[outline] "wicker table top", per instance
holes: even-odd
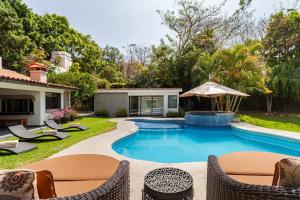
[[[144,188],[145,193],[156,197],[160,199],[191,199],[193,195],[193,179],[191,175],[185,171],[175,168],[160,168],[149,172],[145,177]]]

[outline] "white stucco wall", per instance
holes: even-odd
[[[101,89],[96,92],[99,94],[103,94],[108,93],[106,94],[112,93],[110,94],[127,93],[128,95],[128,97],[133,96],[163,96],[164,101],[163,105],[163,116],[166,117],[167,113],[170,111],[178,111],[179,103],[179,93],[183,90],[179,88],[161,89],[157,88],[159,89],[129,89],[125,90],[121,89],[115,89],[109,90]],[[177,97],[177,108],[168,108],[168,96],[170,95],[176,95]]]
[[[0,82],[0,95],[30,95],[34,96],[34,114],[32,115],[0,115],[0,119],[22,119],[26,118],[28,121],[28,125],[31,126],[40,126],[44,124],[44,120],[48,119],[49,113],[49,112],[50,111],[46,110],[46,105],[45,93],[47,92],[60,93],[61,95],[61,108],[68,107],[69,107],[70,103],[69,101],[65,101],[66,98],[69,99],[70,92],[65,92],[65,90],[64,89],[60,89],[45,87],[41,87],[26,85],[7,83]]]

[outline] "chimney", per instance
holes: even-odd
[[[0,69],[2,69],[2,57],[0,57]]]
[[[31,80],[44,83],[47,83],[47,67],[43,64],[35,62],[32,62],[32,63],[28,65]]]
[[[54,63],[56,59],[59,59],[58,67],[55,71],[57,72],[55,73],[60,73],[69,71],[71,64],[72,66],[72,61],[71,54],[68,53],[64,51],[53,51],[51,54],[51,62]]]

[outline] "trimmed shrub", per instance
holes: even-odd
[[[178,116],[181,117],[185,117],[185,110],[184,110],[180,108],[179,108],[178,112]]]
[[[174,111],[168,111],[167,113],[167,117],[178,117],[178,112]]]
[[[125,108],[118,108],[116,112],[116,117],[127,117],[127,109]]]
[[[97,116],[106,117],[108,116],[108,112],[107,109],[103,108],[95,112],[96,117]]]
[[[167,113],[167,117],[172,117],[170,118],[175,117],[184,117],[185,115],[185,111],[182,109],[177,110],[179,111],[168,111]]]

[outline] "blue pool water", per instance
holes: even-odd
[[[139,131],[131,135],[121,139],[114,143],[112,147],[117,152],[127,157],[142,160],[154,161],[164,163],[179,163],[184,162],[207,161],[207,157],[210,155],[215,155],[220,156],[227,153],[239,151],[258,151],[271,152],[291,155],[296,156],[300,156],[300,145],[299,141],[281,137],[271,136],[266,134],[251,132],[229,127],[198,127],[188,126],[183,123],[177,122],[171,122],[139,121],[135,123],[139,126]]]

